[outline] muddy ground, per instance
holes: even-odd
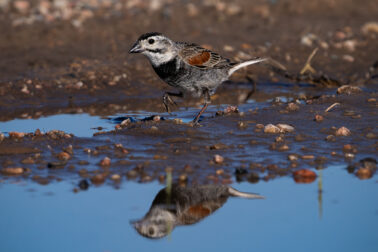
[[[31,179],[43,184],[62,179],[85,180],[95,184],[110,183],[132,179],[143,182],[156,180],[164,181],[167,171],[173,170],[174,179],[184,182],[205,181],[221,182],[269,180],[279,176],[293,176],[293,172],[306,168],[308,175],[296,180],[300,182],[312,182],[312,169],[322,169],[334,164],[345,164],[346,170],[360,178],[371,178],[376,171],[377,143],[378,6],[372,1],[337,0],[333,1],[228,1],[77,1],[35,1],[0,1],[0,108],[0,120],[7,121],[16,118],[33,118],[62,113],[87,113],[106,116],[133,111],[147,111],[164,117],[161,95],[171,89],[156,76],[146,59],[137,55],[128,55],[127,51],[140,34],[151,31],[161,31],[174,40],[194,42],[210,48],[235,61],[240,61],[256,57],[270,57],[281,64],[257,65],[239,72],[212,97],[213,106],[208,109],[198,127],[172,120],[152,120],[132,122],[123,126],[115,125],[115,131],[102,132],[91,138],[82,138],[59,132],[22,134],[14,133],[1,137],[0,156],[2,179],[15,178],[12,174],[22,174],[15,177]],[[185,107],[194,115],[202,100],[184,99],[175,110],[178,119],[183,116]],[[267,133],[263,131],[277,130],[266,125],[287,124],[295,127],[287,132]],[[317,47],[316,53],[305,69],[306,60]],[[228,105],[238,106],[238,111],[227,110]],[[255,103],[244,103],[248,95]],[[350,85],[347,89],[338,89],[344,85]],[[252,82],[257,83],[253,93]]]

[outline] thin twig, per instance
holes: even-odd
[[[318,50],[318,48],[315,48],[310,55],[307,60],[304,66],[300,72],[301,76],[302,75],[308,71],[312,73],[313,74],[317,73],[316,72],[316,71],[311,65],[311,61],[317,52]]]
[[[328,112],[335,107],[341,104],[339,103],[335,103],[333,104],[326,109],[325,112]]]

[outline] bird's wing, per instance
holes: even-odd
[[[186,64],[203,69],[214,68],[220,68],[229,65],[230,61],[228,59],[224,58],[218,54],[194,44],[182,44],[182,48],[179,51],[179,56]]]

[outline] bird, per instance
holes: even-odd
[[[139,234],[145,237],[153,239],[161,238],[171,233],[176,226],[194,224],[202,220],[213,213],[223,205],[230,196],[252,199],[264,199],[264,197],[257,194],[251,193],[241,192],[229,186],[225,185],[210,184],[206,185],[196,185],[184,186],[177,184],[173,184],[169,187],[166,187],[160,190],[155,197],[149,210],[143,218],[139,220],[131,222]]]
[[[150,32],[141,35],[132,46],[128,53],[141,53],[147,57],[156,73],[162,80],[179,91],[178,93],[170,92],[165,92],[163,96],[163,103],[167,112],[170,112],[169,105],[177,105],[171,97],[183,97],[188,94],[194,97],[204,97],[204,104],[202,108],[193,120],[194,125],[198,124],[199,119],[210,103],[210,96],[214,94],[217,88],[225,81],[236,71],[247,66],[265,61],[265,58],[259,58],[238,63],[232,62],[228,59],[208,49],[206,49],[194,43],[180,42],[175,42],[159,32]]]

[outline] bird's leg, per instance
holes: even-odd
[[[178,93],[166,92],[165,93],[163,96],[163,103],[167,112],[170,113],[169,104],[177,106],[176,102],[172,100],[171,96],[179,97],[183,97],[183,93],[182,92]]]
[[[211,99],[210,101],[210,97],[209,90],[208,89],[204,89],[203,91],[204,99],[204,104],[202,108],[195,118],[194,117],[193,123],[194,125],[198,124],[199,119],[200,117],[207,108],[210,103]]]

